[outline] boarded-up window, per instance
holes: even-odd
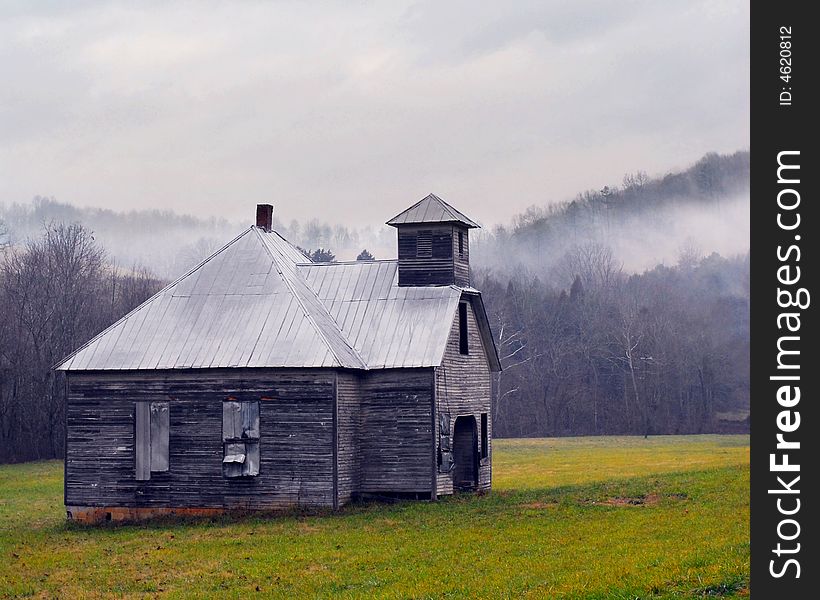
[[[149,480],[152,472],[165,472],[169,470],[169,430],[170,426],[168,402],[144,402],[135,402],[135,471],[137,480]]]
[[[433,241],[432,230],[420,230],[417,235],[417,257],[432,257],[432,251]]]
[[[465,355],[469,354],[468,335],[468,317],[467,304],[463,302],[459,304],[459,350],[461,354]]]
[[[223,402],[223,476],[228,477],[237,477],[254,476],[259,474],[260,454],[260,448],[259,401],[236,401],[230,400]]]
[[[439,427],[439,435],[438,462],[439,472],[444,473],[448,473],[453,470],[454,464],[450,432],[450,415],[447,413],[438,413]]]
[[[151,436],[150,452],[151,468],[151,472],[164,472],[169,470],[169,402],[152,402],[150,408],[151,426],[150,424]]]
[[[489,443],[488,420],[488,413],[481,413],[481,458],[484,459],[488,458],[489,454]]]

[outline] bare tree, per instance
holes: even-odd
[[[64,383],[62,376],[52,370],[52,365],[155,290],[159,283],[142,269],[125,275],[107,267],[105,251],[97,244],[92,233],[78,224],[53,224],[46,227],[42,236],[7,251],[0,269],[0,375],[0,461],[60,457],[63,451]]]

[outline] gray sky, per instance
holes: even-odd
[[[115,3],[3,1],[0,10],[0,202],[27,202],[37,193],[75,204],[116,209],[164,208],[250,221],[255,202],[272,202],[281,220],[312,218],[345,223],[380,223],[432,190],[484,224],[503,222],[530,205],[564,199],[581,190],[619,182],[625,172],[643,169],[653,175],[686,166],[708,151],[728,152],[749,147],[749,17],[747,1],[589,1],[473,2],[242,2]]]

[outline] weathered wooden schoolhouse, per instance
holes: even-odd
[[[132,519],[164,514],[211,514],[233,509],[271,509],[296,505],[337,508],[362,495],[435,499],[456,489],[490,490],[492,469],[491,375],[500,365],[480,292],[470,286],[469,231],[478,225],[432,193],[388,222],[398,233],[398,260],[313,263],[272,228],[272,206],[258,205],[256,224],[69,356],[57,367],[67,374],[65,501],[69,518],[84,521]]]

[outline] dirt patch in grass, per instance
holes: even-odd
[[[650,494],[645,496],[629,497],[615,497],[599,502],[599,504],[610,506],[644,506],[657,504],[659,500],[659,496],[656,494]]]
[[[581,504],[590,504],[596,506],[654,506],[661,498],[659,494],[647,494],[644,496],[614,496],[605,500],[584,500]]]
[[[653,506],[658,504],[662,498],[679,501],[687,499],[687,494],[678,494],[662,495],[655,493],[637,496],[621,496],[613,497],[603,500],[586,500],[582,502],[584,504],[623,507]]]

